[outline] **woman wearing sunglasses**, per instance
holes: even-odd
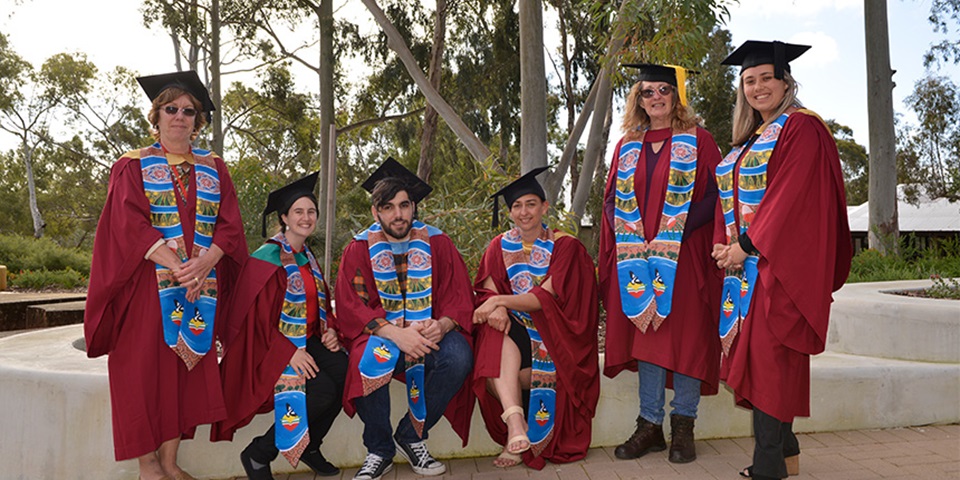
[[[796,96],[798,88],[788,64],[811,47],[773,42],[747,41],[722,62],[742,66],[733,119],[733,149],[716,169],[722,215],[718,217],[713,255],[719,268],[725,269],[720,326],[723,350],[722,377],[735,393],[737,404],[752,410],[755,442],[753,465],[741,471],[741,476],[759,479],[778,479],[799,473],[799,445],[791,427],[795,417],[810,416],[810,356],[824,351],[832,293],[841,287],[849,272],[852,250],[846,212],[844,186],[835,139],[819,116],[803,108]]]
[[[156,144],[127,153],[112,166],[106,202],[97,227],[84,322],[88,356],[107,355],[116,460],[138,459],[140,480],[193,479],[176,463],[181,438],[192,438],[196,426],[220,420],[226,414],[219,378],[215,337],[225,326],[219,299],[227,295],[248,253],[235,191],[223,160],[214,153],[191,146],[206,120],[202,113],[215,109],[196,72],[191,71],[137,78],[152,103],[148,117]]]
[[[693,429],[701,394],[716,395],[719,386],[718,295],[721,278],[709,259],[717,190],[713,174],[721,154],[710,133],[698,126],[700,120],[686,102],[685,78],[688,71],[681,67],[641,64],[627,66],[639,69],[639,77],[628,93],[622,129],[624,134],[615,151],[605,192],[598,265],[601,294],[607,314],[606,346],[604,374],[612,378],[624,370],[639,371],[639,414],[635,432],[614,450],[617,458],[631,459],[667,449],[663,432],[665,388],[673,388],[669,462],[687,463],[696,459]]]

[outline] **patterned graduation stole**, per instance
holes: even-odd
[[[533,455],[538,456],[552,439],[556,408],[556,367],[529,313],[511,310],[512,314],[517,316],[525,326],[531,342],[532,371],[529,409],[527,413],[528,435]],[[540,237],[536,239],[529,254],[524,251],[520,231],[516,227],[501,236],[501,246],[504,265],[509,278],[513,294],[517,295],[527,293],[542,282],[549,269],[555,239],[554,232],[544,224]]]
[[[378,222],[356,238],[366,237],[374,279],[388,322],[402,328],[411,322],[432,319],[432,262],[428,226],[414,219],[410,233],[409,248],[407,254],[407,269],[406,294],[401,292],[391,247]],[[365,396],[389,383],[401,351],[393,341],[371,334],[360,361],[360,370]],[[404,354],[409,417],[418,435],[422,439],[426,413],[424,390],[424,369],[423,358],[413,358]]]
[[[746,145],[734,148],[717,167],[716,174],[719,196],[723,213],[727,245],[732,245],[738,242],[739,235],[746,232],[765,193],[767,182],[767,168],[768,162],[789,113],[784,113],[765,128],[743,157],[735,180],[734,171]],[[743,319],[747,316],[757,275],[757,265],[759,257],[751,254],[745,259],[742,270],[726,269],[723,284],[719,331],[724,356],[728,355],[733,342],[740,330]],[[733,190],[735,181],[737,186],[737,204],[739,204],[739,227],[734,212],[735,204]]]
[[[213,155],[210,151],[193,148],[192,153],[196,161],[194,168],[197,201],[194,240],[191,255],[187,255],[173,184],[173,172],[159,143],[140,149],[140,160],[144,191],[150,205],[150,215],[152,226],[162,233],[165,244],[185,263],[189,258],[204,255],[212,244],[212,237],[220,206],[220,182]],[[159,264],[155,264],[161,311],[161,318],[165,343],[174,350],[184,362],[188,370],[192,369],[212,347],[217,298],[217,285],[215,268],[203,280],[200,296],[196,302],[189,302],[186,298],[187,288],[176,281],[171,271]]]
[[[677,263],[684,229],[694,190],[697,164],[697,148],[696,131],[676,133],[672,136],[668,182],[658,233],[650,243],[643,238],[644,226],[634,186],[634,178],[638,165],[644,157],[643,146],[643,134],[621,146],[618,164],[614,221],[617,261],[617,271],[622,310],[643,334],[652,322],[655,332],[671,311]]]
[[[275,385],[274,402],[275,432],[275,445],[293,467],[297,467],[300,457],[307,447],[310,439],[306,400],[306,379],[296,373],[288,363]],[[280,245],[280,260],[287,276],[287,286],[279,319],[279,331],[300,350],[305,350],[308,320],[304,281],[292,249],[283,233],[279,233],[268,241]],[[304,245],[305,250],[316,287],[319,318],[320,333],[325,332],[327,327],[326,308],[326,297],[323,287],[323,277],[315,258],[310,250]]]

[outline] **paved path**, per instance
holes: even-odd
[[[818,480],[897,479],[960,479],[960,425],[949,425],[878,430],[862,430],[798,435],[802,449],[801,462],[801,475],[789,478],[797,480],[814,479]],[[684,465],[675,465],[668,462],[666,452],[653,453],[633,461],[615,460],[612,447],[591,449],[586,459],[571,464],[559,465],[549,464],[540,472],[520,466],[502,471],[492,466],[492,457],[448,460],[448,473],[438,477],[420,477],[414,474],[406,464],[395,465],[394,470],[382,478],[389,480],[428,478],[451,480],[496,480],[529,479],[570,480],[584,479],[595,480],[632,479],[636,480],[685,479],[697,480],[738,479],[737,470],[751,463],[752,438],[697,441],[698,461]],[[313,474],[298,473],[289,475],[275,475],[276,480],[314,480]],[[341,479],[351,479],[357,468],[343,470]]]

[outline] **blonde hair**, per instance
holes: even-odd
[[[651,122],[650,118],[642,107],[642,101],[640,95],[641,85],[645,81],[638,81],[631,88],[627,96],[626,108],[621,128],[624,133],[638,129],[648,128]],[[701,119],[690,106],[681,104],[676,87],[673,87],[673,107],[671,123],[671,129],[675,131],[687,131],[701,123]]]
[[[201,102],[197,99],[188,91],[176,86],[171,86],[162,91],[153,101],[151,108],[148,114],[148,120],[151,126],[150,131],[151,135],[156,141],[160,141],[161,133],[158,128],[159,118],[161,107],[175,100],[183,95],[187,95],[197,113],[194,117],[194,128],[191,137],[191,141],[195,140],[199,132],[206,123],[206,116]]]
[[[764,122],[759,112],[751,107],[745,98],[742,76],[737,89],[737,96],[732,121],[732,145],[737,146],[744,145],[756,131],[767,126],[770,122]],[[784,97],[775,112],[771,117],[771,122],[776,119],[792,106],[803,107],[797,96],[799,85],[789,72],[784,70],[783,80],[787,86]]]

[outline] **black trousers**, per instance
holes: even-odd
[[[314,335],[307,339],[306,350],[314,359],[319,369],[318,375],[306,381],[306,396],[307,412],[310,441],[305,452],[312,452],[319,449],[323,439],[328,432],[342,407],[342,398],[345,379],[348,366],[348,357],[344,351],[332,352],[325,347],[318,336]],[[250,457],[260,464],[268,464],[278,456],[279,451],[275,445],[275,426],[271,425],[264,435],[254,438],[251,443]]]
[[[754,407],[753,411],[753,423],[755,443],[752,471],[754,478],[764,477],[779,479],[787,478],[787,472],[784,458],[800,454],[799,442],[792,430],[792,423],[782,422],[776,418],[769,415]]]

